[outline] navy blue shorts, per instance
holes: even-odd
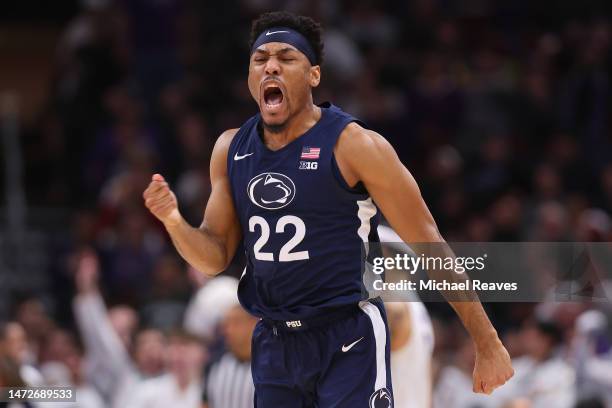
[[[255,388],[255,408],[392,408],[393,402],[391,383],[389,335],[386,322],[386,316],[382,302],[377,299],[361,303],[340,319],[320,326],[301,329],[302,321],[284,322],[288,330],[266,321],[260,321],[254,331],[252,343],[252,371]]]

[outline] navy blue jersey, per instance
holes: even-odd
[[[345,127],[356,119],[333,105],[322,104],[320,120],[305,133],[279,150],[273,151],[265,146],[259,129],[261,118],[258,114],[247,120],[235,135],[228,152],[228,172],[234,203],[242,229],[247,265],[239,286],[239,298],[243,306],[254,315],[276,320],[303,319],[320,315],[332,308],[357,303],[363,299],[361,278],[363,242],[377,241],[378,210],[363,187],[353,189],[348,186],[339,172],[333,153],[338,138]]]

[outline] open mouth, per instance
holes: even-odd
[[[271,84],[264,88],[263,99],[268,108],[272,108],[271,109],[279,107],[282,103],[284,98],[283,92],[279,86]]]

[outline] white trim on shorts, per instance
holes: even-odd
[[[363,312],[367,314],[371,321],[375,338],[376,350],[376,377],[374,391],[387,387],[386,349],[386,329],[385,324],[378,307],[368,301],[361,301],[359,306]]]

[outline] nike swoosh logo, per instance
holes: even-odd
[[[239,155],[236,153],[234,157],[234,161],[235,161],[241,160],[249,156],[255,154],[253,153],[248,153],[243,155]]]
[[[347,352],[363,339],[364,337],[359,338],[359,339],[352,343],[347,346],[348,345],[343,345],[342,348],[342,352]]]
[[[274,31],[272,32],[268,31],[266,32],[266,36],[267,36],[278,33],[289,33],[289,31],[285,31],[281,30],[282,31]]]

